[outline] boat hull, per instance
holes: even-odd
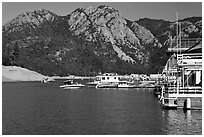
[[[118,84],[112,83],[105,83],[101,84],[97,84],[96,87],[97,88],[117,88],[118,86]]]
[[[60,86],[60,88],[67,89],[76,89],[86,86],[84,85],[81,84],[77,85],[64,85]]]
[[[88,83],[86,84],[90,87],[95,87],[98,83]]]
[[[82,87],[80,87],[65,87],[62,89],[78,89]]]
[[[136,86],[134,85],[118,85],[118,88],[136,88]]]

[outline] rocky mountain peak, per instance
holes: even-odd
[[[39,10],[34,10],[33,13],[42,14],[40,15],[45,15],[50,14],[55,15],[57,15],[52,12],[46,9],[37,9]]]
[[[84,12],[88,15],[89,15],[93,14],[96,10],[104,13],[106,12],[107,13],[112,13],[117,12],[119,11],[109,6],[105,5],[101,5],[97,7],[88,6],[90,7],[84,7],[78,8],[71,13],[76,12]]]
[[[93,7],[79,8],[75,10],[70,14],[71,18],[70,19],[70,23],[71,25],[77,23],[79,25],[77,21],[83,21],[83,23],[88,22],[85,24],[90,24],[92,26],[98,26],[109,25],[110,28],[111,24],[111,20],[115,19],[120,20],[122,19],[124,22],[124,18],[122,18],[119,12],[113,8],[109,6],[103,5],[101,5],[97,7]]]
[[[38,9],[40,10],[35,10],[31,12],[30,11],[28,12],[23,13],[19,15],[15,18],[9,22],[7,23],[3,26],[3,30],[9,30],[11,32],[17,31],[21,31],[24,27],[25,26],[30,26],[30,25],[35,28],[35,27],[40,25],[41,24],[46,21],[53,21],[57,16],[57,15],[45,9]]]
[[[138,58],[141,62],[145,63],[147,59],[144,58],[144,53],[137,51],[141,50],[145,50],[143,46],[141,46],[140,41],[137,37],[135,33],[129,27],[126,20],[118,11],[113,8],[109,6],[102,5],[95,8],[91,7],[85,8],[80,8],[71,13],[69,21],[70,29],[76,35],[83,35],[83,37],[85,37],[87,41],[95,41],[99,38],[105,42],[109,42],[111,43],[113,48],[118,55],[122,60],[133,63],[137,62],[132,58]],[[125,53],[127,49],[131,49],[135,50],[135,52],[131,52],[132,56],[125,54]]]

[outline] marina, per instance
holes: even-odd
[[[140,75],[137,75],[137,77],[135,77],[131,75],[120,75],[112,73],[103,73],[105,74],[94,76],[96,77],[90,78],[89,79],[90,81],[85,84],[89,87],[100,88],[153,88],[156,82],[155,78],[153,81],[150,77],[151,76],[145,76],[149,78],[149,80],[144,80],[143,77],[144,74]],[[70,79],[66,81],[72,81],[72,83],[75,79],[75,81],[78,80],[74,78],[72,79],[68,78]],[[79,86],[82,87],[84,86]],[[66,77],[65,79],[67,79]],[[64,87],[63,85],[62,87]]]
[[[202,135],[202,98],[203,94],[202,83],[202,2],[121,2],[29,2],[4,2],[2,4],[2,135]]]

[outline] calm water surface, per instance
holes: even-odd
[[[57,81],[52,83],[46,84],[35,82],[2,83],[2,128],[3,134],[28,135],[33,135],[44,134],[48,135],[65,134],[74,134],[81,135],[88,134],[101,135],[105,134],[114,135],[155,135],[170,134],[170,135],[202,134],[202,111],[191,110],[184,113],[182,109],[174,110],[165,110],[161,108],[159,102],[152,94],[150,89],[131,89],[127,90],[117,89],[98,89],[86,87],[81,89],[67,90],[60,89],[59,86],[64,82],[60,81]]]

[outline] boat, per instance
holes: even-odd
[[[163,107],[166,108],[182,108],[186,110],[189,109],[202,109],[202,40],[200,41],[196,39],[190,39],[192,38],[185,39],[181,39],[181,36],[179,35],[174,48],[178,50],[174,51],[169,51],[169,54],[172,54],[169,59],[168,59],[164,68],[162,72],[163,80],[163,86],[162,86],[159,100],[160,100]],[[181,34],[180,32],[178,33],[177,31],[177,34]],[[195,42],[196,44],[193,43]]]
[[[85,85],[75,82],[75,84],[73,80],[68,80],[63,82],[65,83],[59,87],[65,89],[77,89],[85,86]]]
[[[96,76],[96,80],[92,82],[87,83],[87,84],[92,85],[97,85],[94,87],[99,88],[134,88],[137,86],[133,84],[133,81],[123,80],[122,80],[124,76],[122,76],[112,73],[104,73],[106,74]]]
[[[92,83],[97,85],[94,87],[96,88],[117,88],[118,84],[120,81],[121,76],[118,75],[113,73],[103,73],[105,74],[96,76],[96,78],[95,82]]]
[[[126,81],[122,81],[118,83],[118,88],[136,88],[136,85],[133,85],[132,82]]]
[[[92,86],[96,88],[116,88],[118,83],[121,76],[118,75],[113,73],[104,73],[104,74],[96,76],[94,81],[90,82],[87,83],[88,86]]]
[[[106,83],[102,82],[104,83],[100,83],[96,85],[96,88],[117,88],[118,86],[118,84],[116,83],[112,83],[110,82]]]
[[[93,86],[94,87],[101,82],[99,80],[95,80],[91,82],[86,83],[88,84],[87,85],[92,87]]]

